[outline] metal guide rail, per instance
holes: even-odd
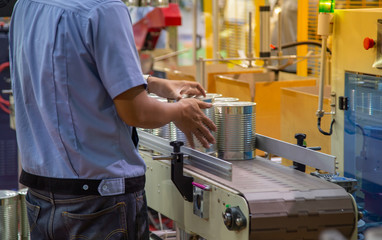
[[[281,157],[309,166],[331,173],[336,173],[336,157],[334,156],[319,152],[303,147],[275,139],[258,134],[256,134],[256,139],[255,144],[257,149],[280,156]]]
[[[256,134],[255,148],[303,164],[331,173],[336,173],[336,157],[282,141],[258,134]],[[188,147],[183,146],[181,150],[187,157],[184,162],[200,169],[227,180],[232,180],[232,165],[231,163],[210,155],[201,152]],[[139,143],[143,146],[167,156],[171,155],[173,148],[169,145],[170,141],[143,131],[138,129],[140,141]]]
[[[198,151],[188,147],[182,146],[181,150],[184,154],[188,156],[185,160],[185,163],[189,164],[203,170],[227,180],[232,180],[232,163],[228,162],[207,154]],[[173,151],[173,147],[170,146],[170,141],[143,131],[142,130],[138,130],[140,142],[139,140],[139,144],[143,146],[167,156],[170,156]]]

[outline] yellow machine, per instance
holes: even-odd
[[[358,180],[358,189],[355,195],[359,209],[364,213],[364,219],[367,227],[369,223],[374,226],[381,224],[382,214],[382,165],[381,161],[382,149],[382,63],[381,59],[382,51],[382,9],[360,9],[356,10],[336,10],[334,18],[332,72],[332,89],[339,97],[335,117],[334,131],[331,140],[332,154],[336,156],[339,163],[339,169],[340,173]]]

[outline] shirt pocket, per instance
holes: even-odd
[[[80,213],[62,212],[62,215],[67,232],[71,239],[90,239],[111,240],[128,239],[128,232],[126,219],[126,207],[125,203],[121,202],[112,206],[96,212],[92,213]]]

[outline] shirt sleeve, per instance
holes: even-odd
[[[139,56],[135,45],[131,20],[127,7],[121,1],[117,1],[100,5],[90,13],[89,26],[90,44],[98,71],[102,82],[112,99],[131,88],[141,85],[148,86],[142,75]]]

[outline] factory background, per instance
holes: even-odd
[[[382,239],[382,41],[382,1],[374,0],[268,0],[125,0],[132,18],[136,45],[140,56],[143,73],[174,80],[198,81],[207,91],[207,97],[201,100],[214,103],[214,107],[204,113],[217,124],[216,144],[206,149],[197,144],[196,149],[190,149],[182,133],[172,123],[157,129],[139,129],[141,153],[147,164],[147,191],[152,239]],[[8,27],[13,1],[1,1],[0,8],[0,140],[0,240],[29,239],[25,205],[25,188],[17,182],[20,170],[16,136],[13,116],[12,95],[8,51]],[[183,171],[177,180],[171,176],[173,147],[169,145],[169,141],[182,141],[182,164],[177,167]],[[192,184],[179,187],[178,182],[192,177]],[[160,101],[170,101],[153,96]]]

